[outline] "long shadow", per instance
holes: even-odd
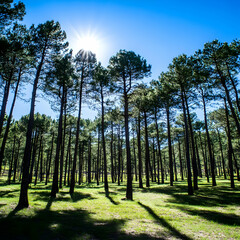
[[[177,185],[173,187],[151,188],[142,190],[142,192],[148,192],[164,194],[169,195],[173,197],[172,199],[168,199],[167,202],[170,203],[187,205],[204,206],[210,206],[208,207],[227,205],[235,205],[239,206],[240,204],[239,200],[240,198],[240,193],[239,188],[237,188],[233,190],[228,187],[222,186],[224,187],[204,187],[194,192],[194,195],[192,196],[187,195],[187,187],[185,186]]]
[[[223,213],[214,211],[204,210],[199,210],[183,208],[182,207],[178,209],[180,209],[183,211],[187,212],[189,214],[196,216],[196,215],[201,217],[204,218],[209,221],[213,221],[217,223],[226,225],[235,226],[240,226],[240,218],[238,215],[232,214]]]
[[[142,207],[159,223],[170,231],[172,235],[178,238],[186,240],[191,240],[191,238],[184,234],[183,234],[176,229],[172,226],[164,219],[160,217],[149,207],[145,205],[140,202],[137,203]]]
[[[112,204],[113,203],[115,205],[119,205],[119,202],[114,201],[112,197],[108,195],[108,196],[105,197],[108,198]]]
[[[0,215],[1,239],[42,239],[46,240],[55,239],[69,239],[67,240],[76,239],[98,239],[102,240],[111,239],[118,239],[122,240],[129,239],[143,240],[148,239],[152,240],[155,239],[163,239],[154,237],[147,234],[136,234],[132,235],[121,231],[122,226],[125,222],[125,220],[114,219],[112,220],[97,220],[92,218],[88,211],[76,209],[75,210],[51,211],[47,209],[36,211],[34,216],[23,216],[20,214],[15,215],[15,212],[10,213],[8,217],[4,217]],[[51,201],[47,204],[50,205]]]
[[[75,202],[79,201],[86,198],[89,200],[93,200],[97,198],[92,197],[91,194],[85,194],[78,192],[74,192],[71,196],[72,201]]]
[[[73,194],[71,197],[69,193],[65,192],[62,192],[58,194],[58,196],[53,200],[56,201],[71,201],[76,202],[86,198],[86,199],[90,200],[97,199],[93,197],[92,198],[91,194],[85,194],[78,192],[73,193]],[[35,197],[34,201],[40,201],[38,200],[44,201],[48,201],[50,199],[50,195],[49,191],[38,191],[33,193]]]
[[[16,192],[19,192],[19,190],[13,190],[11,191],[7,190],[5,191],[1,191],[0,194],[0,198],[4,197],[11,198],[15,195],[12,193]]]

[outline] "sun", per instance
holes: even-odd
[[[106,35],[103,31],[99,31],[99,29],[91,28],[86,29],[82,28],[76,28],[72,27],[72,32],[70,35],[70,45],[75,53],[82,49],[86,51],[90,51],[95,54],[96,54],[97,59],[101,61],[105,61],[105,60],[109,46],[108,39],[107,41]]]
[[[96,53],[101,46],[100,41],[97,37],[92,34],[86,34],[88,35],[84,35],[80,36],[79,40],[79,44],[80,48],[81,48],[87,51],[93,51],[91,52]]]
[[[96,34],[92,32],[88,32],[84,34],[78,34],[78,48],[86,51],[90,51],[94,53],[98,56],[100,55],[104,47],[104,44],[101,38]]]

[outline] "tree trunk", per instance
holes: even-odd
[[[154,177],[153,181],[156,182],[156,165],[155,150],[155,146],[154,137],[153,139],[153,150],[152,148],[153,152],[153,173]]]
[[[149,161],[150,163],[149,148],[148,135],[147,120],[146,111],[144,111],[144,116],[145,132],[145,167],[146,183],[146,187],[150,187],[149,176]]]
[[[111,165],[111,175],[112,183],[116,182],[115,181],[114,167],[113,156],[113,121],[111,121],[111,136],[110,147],[111,157],[110,155]]]
[[[96,175],[97,185],[99,185],[99,165],[100,151],[100,127],[98,127],[98,141],[97,154],[96,169]]]
[[[45,56],[45,53],[47,45],[46,44],[43,50],[41,60],[38,66],[36,76],[34,82],[31,101],[30,115],[29,118],[27,130],[25,147],[23,160],[22,171],[22,178],[20,194],[19,200],[18,204],[16,208],[17,209],[27,208],[29,205],[28,198],[28,194],[29,174],[29,169],[31,157],[31,142],[32,132],[34,121],[34,116],[35,104],[37,88],[38,82],[42,68]]]
[[[39,145],[38,157],[37,164],[35,170],[35,180],[34,185],[38,184],[37,183],[38,176],[38,172],[39,164],[41,156],[42,141],[42,136],[41,134],[40,147]]]
[[[121,175],[120,177],[121,173],[121,150],[122,152],[121,147],[121,141],[120,136],[121,138],[120,134],[121,128],[120,129],[120,125],[119,123],[118,136],[118,186],[120,186],[120,181]]]
[[[156,108],[154,114],[155,118],[155,122],[157,134],[157,139],[158,153],[160,162],[161,174],[161,181],[163,185],[164,183],[164,174],[163,165],[162,158],[161,149],[159,137],[159,130],[157,120],[157,112]],[[159,182],[159,176],[158,178],[158,184]]]
[[[105,138],[105,133],[104,122],[105,124],[104,116],[105,112],[104,114],[104,99],[103,92],[103,88],[101,85],[101,104],[102,118],[101,116],[102,124],[102,128],[101,126],[102,132],[102,137],[103,153],[104,170],[104,182],[105,194],[108,198],[109,195],[108,182],[107,163],[106,149]]]
[[[178,181],[177,174],[176,160],[175,156],[174,145],[173,143],[172,147],[173,157],[174,169],[175,181]]]
[[[182,159],[181,154],[181,146],[180,141],[178,136],[178,144],[179,158],[180,168],[181,180],[183,181],[184,180],[183,171]]]
[[[222,166],[224,175],[224,179],[227,179],[226,175],[225,162],[223,154],[222,142],[221,138],[218,127],[217,129],[218,137],[220,150],[221,154]]]
[[[132,137],[133,143],[133,150],[134,162],[135,176],[135,181],[138,181],[137,174],[137,162],[136,153],[135,142],[134,129],[133,130],[133,139]]]
[[[72,130],[70,126],[69,134],[69,138],[68,142],[67,151],[65,162],[64,178],[64,186],[66,186],[67,180],[68,164],[70,151],[71,145],[71,140]]]
[[[231,135],[229,119],[229,115],[227,106],[225,97],[224,99],[225,107],[226,121],[226,125],[228,141],[228,156],[229,168],[230,174],[231,188],[235,188],[234,179],[233,164],[232,160],[233,150],[232,146]]]
[[[52,136],[51,146],[50,150],[48,166],[46,174],[46,178],[45,185],[47,185],[49,177],[51,165],[52,157],[53,150],[54,138],[54,133],[53,131]]]
[[[206,106],[204,96],[202,93],[202,98],[204,110],[204,120],[206,133],[208,146],[209,155],[211,167],[212,182],[212,186],[216,186],[215,171],[215,163],[213,158],[211,145],[211,141],[208,129],[207,118]]]
[[[171,134],[170,117],[169,109],[170,108],[166,107],[167,122],[168,136],[168,146],[169,162],[170,178],[170,186],[173,186],[174,177],[173,174],[173,164],[172,153],[171,138]]]
[[[141,125],[140,127],[140,114],[139,112],[138,119],[136,121],[137,130],[137,134],[138,150],[138,164],[139,180],[139,188],[143,188],[142,175],[142,159],[141,144],[141,138],[140,133],[141,135],[140,129]]]
[[[129,200],[133,200],[132,180],[131,165],[131,155],[130,150],[129,133],[129,121],[128,104],[128,97],[126,89],[126,81],[124,78],[124,110],[125,128],[125,132],[126,148],[127,166],[127,182],[126,199]]]
[[[75,143],[74,156],[72,170],[71,174],[70,189],[70,194],[72,195],[74,193],[75,181],[75,174],[76,170],[77,156],[78,153],[79,137],[80,124],[81,114],[82,100],[83,82],[84,78],[83,71],[82,72],[80,85],[79,94],[79,107],[78,116],[77,125],[76,136]]]
[[[17,96],[18,89],[21,77],[21,67],[19,70],[18,78],[15,90],[13,99],[12,104],[9,115],[7,121],[7,123],[4,135],[2,142],[0,153],[0,174],[1,172],[2,164],[4,157],[5,146],[7,141],[9,131],[12,118],[13,111],[15,104],[15,103]]]
[[[2,133],[3,124],[6,110],[6,108],[8,99],[10,88],[11,83],[14,73],[14,66],[16,58],[16,56],[14,56],[12,61],[12,65],[10,73],[5,85],[4,90],[3,98],[2,103],[0,115],[0,136]]]
[[[186,153],[187,167],[187,171],[188,187],[188,195],[193,195],[192,181],[191,176],[191,168],[190,163],[189,146],[189,142],[188,131],[188,127],[186,113],[185,104],[184,102],[183,91],[181,91],[181,96],[183,112],[184,121],[185,129],[185,141]]]
[[[16,139],[16,135],[14,135],[14,140],[12,150],[12,156],[9,166],[8,182],[9,185],[11,182],[12,168],[12,167],[14,160],[15,147]]]
[[[17,170],[18,166],[19,150],[20,150],[21,139],[18,140],[18,145],[14,161],[14,172],[13,179],[13,183],[15,183],[16,179]]]
[[[196,157],[195,147],[194,134],[193,132],[191,118],[189,109],[188,104],[187,97],[184,91],[185,103],[186,103],[187,117],[188,115],[189,130],[191,139],[192,151],[192,160],[193,176],[194,190],[198,190],[198,173]]]
[[[88,141],[88,166],[87,164],[88,168],[88,172],[87,170],[88,174],[87,176],[88,182],[89,183],[91,183],[91,136],[90,134]]]
[[[66,109],[66,93],[64,93],[65,97],[64,108],[64,116],[63,131],[63,135],[61,147],[60,165],[59,184],[59,188],[61,189],[62,188],[63,172],[64,155],[65,151],[65,144],[66,128],[66,116],[67,118]]]
[[[196,137],[195,138],[196,153],[197,159],[198,169],[198,173],[199,177],[203,178],[202,177],[202,171],[200,159],[198,146]]]
[[[58,131],[57,142],[55,159],[54,168],[53,182],[52,183],[51,196],[52,198],[56,198],[56,192],[57,194],[59,190],[58,185],[59,164],[60,153],[62,146],[62,134],[63,116],[63,112],[65,99],[64,98],[64,87],[62,90],[62,94],[60,111],[58,127]]]

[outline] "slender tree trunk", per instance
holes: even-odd
[[[237,176],[237,180],[240,181],[239,170],[239,169],[236,157],[234,153],[234,150],[233,153],[234,163],[236,170]]]
[[[100,151],[100,127],[98,127],[98,141],[97,154],[96,169],[96,175],[97,185],[99,185],[99,165]]]
[[[204,120],[206,133],[208,146],[209,155],[211,167],[212,182],[212,186],[216,186],[215,171],[215,164],[212,153],[211,141],[208,129],[207,118],[206,106],[204,96],[202,92],[202,99],[204,110]]]
[[[199,177],[203,178],[202,177],[202,172],[201,163],[200,159],[198,146],[196,137],[195,136],[195,140],[196,152],[197,159],[198,169],[198,173]]]
[[[63,117],[64,101],[65,103],[64,94],[64,89],[62,89],[62,94],[60,111],[58,127],[58,131],[57,142],[55,159],[54,168],[53,182],[52,183],[51,196],[52,198],[56,198],[56,194],[57,194],[59,190],[58,183],[59,167],[59,163],[60,153],[62,146],[62,133]]]
[[[149,151],[149,146],[148,135],[147,120],[146,111],[144,111],[144,116],[145,132],[145,167],[146,183],[146,187],[150,187],[149,176],[149,164],[150,160]]]
[[[161,175],[161,181],[163,185],[164,183],[164,174],[163,165],[162,158],[161,149],[159,137],[159,130],[157,120],[157,112],[156,108],[154,114],[155,118],[155,122],[157,134],[157,139],[158,153],[160,161]],[[159,182],[159,177],[158,179],[158,184]]]
[[[0,115],[0,136],[2,133],[3,125],[6,109],[8,99],[10,88],[11,83],[14,73],[14,66],[16,58],[16,56],[14,56],[12,62],[13,67],[12,67],[8,78],[5,85],[4,90],[3,98],[2,103]]]
[[[155,150],[155,146],[154,137],[153,139],[153,150],[152,148],[153,152],[153,169],[154,179],[153,179],[155,183],[156,181],[156,165]]]
[[[105,138],[105,130],[104,125],[105,121],[104,116],[105,112],[104,114],[104,99],[103,92],[103,88],[101,85],[101,107],[102,115],[101,119],[102,121],[102,128],[101,126],[102,132],[102,137],[103,153],[104,170],[104,182],[105,194],[108,198],[109,195],[108,182],[107,163],[106,149]]]
[[[191,169],[190,162],[189,145],[188,128],[186,113],[185,104],[184,102],[183,91],[181,91],[181,96],[183,112],[184,121],[185,131],[185,141],[186,153],[187,167],[187,171],[188,187],[188,195],[193,195],[192,181],[191,176]]]
[[[133,140],[132,138],[133,142],[133,150],[134,162],[135,176],[135,181],[138,181],[137,174],[137,162],[136,153],[135,142],[134,129],[133,130]]]
[[[179,136],[178,138],[178,146],[179,158],[180,168],[181,180],[183,181],[184,180],[183,171],[182,159],[181,154],[181,146]]]
[[[125,132],[126,148],[127,166],[127,182],[126,199],[129,200],[133,200],[132,179],[131,166],[131,155],[130,151],[129,132],[129,122],[128,103],[128,97],[126,89],[126,81],[124,78],[124,110],[125,128]]]
[[[13,183],[15,183],[16,179],[17,170],[18,166],[19,150],[20,150],[21,139],[18,140],[18,145],[14,161],[14,172],[13,179]]]
[[[69,138],[68,142],[67,151],[65,162],[64,178],[64,186],[66,186],[67,180],[68,164],[70,151],[71,145],[71,140],[72,130],[70,127],[69,134]]]
[[[33,140],[32,141],[32,156],[31,161],[30,172],[29,179],[29,183],[32,183],[33,171],[34,166],[35,162],[36,155],[38,143],[38,139],[40,134],[38,133],[40,132],[35,132],[35,135]]]
[[[116,182],[115,181],[114,167],[113,156],[113,121],[111,121],[111,136],[110,147],[111,157],[110,155],[111,165],[111,175],[112,183]]]
[[[140,114],[139,112],[138,119],[136,121],[137,130],[137,134],[138,150],[138,164],[139,180],[139,188],[143,188],[142,175],[142,157],[141,142],[141,138],[140,133],[141,135],[140,129],[141,125],[140,127]]]
[[[40,166],[40,182],[44,181],[43,180],[43,144],[41,147],[41,151]]]
[[[45,185],[47,185],[50,173],[51,164],[52,160],[53,147],[54,141],[54,133],[53,131],[52,136],[51,146],[50,150],[48,166],[46,174],[46,178]]]
[[[35,170],[35,180],[34,185],[38,184],[37,183],[38,175],[39,164],[41,156],[42,142],[42,134],[41,137],[39,149],[38,154],[38,158]]]
[[[14,160],[15,147],[16,139],[16,135],[14,135],[14,140],[12,150],[12,156],[9,166],[8,182],[9,185],[11,182],[12,168],[12,167]]]
[[[45,55],[47,44],[46,44],[43,50],[41,60],[38,66],[36,76],[34,82],[31,101],[30,115],[29,118],[27,130],[25,147],[23,160],[22,171],[22,178],[20,194],[19,200],[18,204],[16,208],[17,209],[27,208],[29,205],[28,198],[28,194],[29,174],[29,169],[31,157],[31,144],[32,132],[34,121],[34,116],[35,104],[37,88],[38,82],[42,68],[45,56]]]
[[[12,118],[13,111],[15,104],[16,99],[17,97],[18,89],[21,77],[21,69],[20,67],[18,77],[15,90],[13,99],[9,115],[7,120],[7,124],[5,130],[4,136],[3,138],[1,147],[0,152],[0,171],[1,173],[2,164],[4,157],[4,153],[7,140],[9,131]]]
[[[193,178],[194,190],[198,190],[198,173],[196,157],[195,146],[194,135],[192,127],[192,123],[189,109],[188,104],[187,97],[184,91],[184,94],[186,106],[187,113],[189,126],[189,131],[191,139],[192,151],[192,162],[193,174]]]
[[[64,93],[65,97],[64,108],[64,116],[63,131],[63,135],[61,147],[60,165],[59,184],[59,188],[61,189],[62,188],[63,172],[64,155],[65,151],[65,144],[66,128],[66,116],[67,118],[66,109],[66,93]]]
[[[230,94],[228,88],[226,84],[226,79],[219,67],[219,66],[216,59],[214,59],[215,63],[216,69],[219,75],[221,83],[225,91],[227,100],[232,114],[232,118],[233,117],[236,124],[237,129],[239,136],[240,134],[240,125],[239,120],[237,116],[234,108],[232,102]]]
[[[74,156],[72,170],[71,174],[70,189],[70,194],[72,195],[74,193],[75,181],[75,174],[76,170],[77,156],[78,152],[79,138],[80,122],[81,116],[82,98],[83,84],[84,77],[83,73],[85,73],[82,71],[80,86],[79,93],[79,107],[78,116],[77,125],[76,136],[75,143]]]
[[[118,136],[118,186],[120,186],[121,172],[121,150],[122,152],[121,147],[121,141],[120,136],[121,138],[120,134],[121,128],[120,130],[120,125],[119,123]]]
[[[230,174],[231,188],[235,188],[234,179],[233,164],[232,160],[233,150],[232,146],[231,135],[229,119],[229,115],[227,106],[225,97],[224,100],[225,105],[226,121],[227,134],[228,140],[228,156],[229,168]]]
[[[236,85],[234,82],[234,80],[230,72],[229,66],[227,62],[226,61],[226,65],[229,78],[232,84],[235,95],[236,104],[239,112],[240,114],[240,105],[239,101],[238,92]]]
[[[175,156],[174,145],[173,143],[172,147],[173,157],[174,169],[175,181],[178,181],[177,174],[176,160]]]
[[[217,129],[218,137],[220,150],[221,154],[222,166],[224,175],[224,179],[227,179],[226,175],[225,162],[223,154],[222,142],[220,134],[218,127]]]
[[[167,121],[168,137],[168,148],[169,158],[169,162],[170,178],[170,186],[173,186],[174,177],[173,174],[173,166],[172,151],[171,138],[171,134],[170,117],[169,109],[170,108],[166,107]]]
[[[90,134],[88,141],[88,172],[87,170],[88,174],[87,176],[88,182],[89,183],[91,183],[91,167],[92,169],[91,164],[91,136]]]

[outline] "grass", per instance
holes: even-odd
[[[102,239],[217,239],[240,239],[240,183],[236,181],[236,187],[234,190],[229,187],[229,181],[218,179],[216,187],[211,187],[211,184],[207,183],[203,180],[199,180],[199,190],[195,192],[194,196],[188,196],[186,182],[176,182],[173,188],[166,184],[162,185],[152,184],[151,188],[137,189],[137,183],[134,183],[134,201],[124,201],[126,185],[118,186],[115,184],[110,184],[110,196],[105,198],[104,188],[102,184],[98,186],[94,183],[77,186],[74,194],[71,198],[68,192],[68,188],[63,188],[58,195],[56,199],[50,199],[50,194],[51,186],[42,184],[36,186],[32,186],[29,190],[29,195],[30,207],[17,212],[14,210],[18,201],[20,185],[18,184],[7,185],[0,181],[0,239]]]

